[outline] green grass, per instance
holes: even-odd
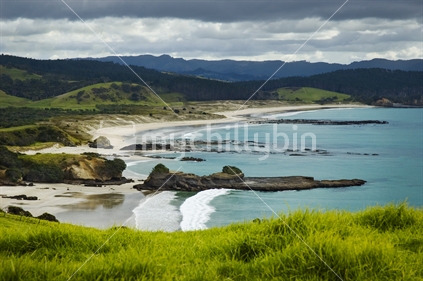
[[[42,76],[35,74],[29,74],[27,71],[15,68],[9,68],[2,65],[0,65],[0,75],[5,74],[9,76],[13,79],[25,80],[28,79],[40,79],[43,77]]]
[[[25,126],[21,126],[6,128],[0,128],[0,132],[11,132],[23,130],[28,129],[34,129],[38,127],[37,125],[23,125]]]
[[[36,143],[26,146],[7,146],[7,147],[10,151],[17,152],[21,152],[29,150],[40,150],[48,148],[50,148],[57,145],[59,146],[63,146],[63,144],[55,142],[36,142]]]
[[[83,155],[67,154],[56,154],[42,153],[44,154],[26,155],[20,155],[19,158],[23,160],[25,160],[32,163],[41,164],[47,164],[57,166],[61,168],[65,168],[71,164],[81,161],[87,158],[88,157]]]
[[[70,225],[46,222],[28,218],[0,214],[0,280],[67,280],[72,276],[71,280],[339,280],[333,272],[286,226],[285,222],[344,280],[423,280],[423,211],[401,204],[373,208],[357,213],[338,211],[323,212],[306,210],[294,212],[279,219],[272,219],[234,224],[229,226],[200,231],[165,233],[161,232],[146,232],[129,229],[115,229],[101,230]]]
[[[37,144],[38,143],[46,143],[57,142],[65,145],[80,144],[81,141],[70,135],[57,127],[48,125],[26,125],[16,127],[4,128],[0,129],[0,145],[25,147]],[[40,146],[41,144],[37,145]]]
[[[284,100],[291,101],[300,101],[308,103],[313,103],[320,100],[329,98],[336,97],[336,102],[342,102],[346,99],[350,99],[350,95],[342,94],[334,92],[319,89],[315,88],[304,87],[302,88],[281,88],[277,90],[280,98]]]
[[[30,102],[30,101],[24,98],[17,97],[6,94],[4,91],[0,90],[0,109],[1,107],[16,106],[27,106]]]

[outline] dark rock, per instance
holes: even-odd
[[[31,213],[28,211],[26,211],[19,207],[15,206],[8,206],[8,208],[7,212],[10,214],[24,216],[29,217],[33,217]]]
[[[263,120],[258,120],[249,122],[249,123],[256,124],[301,124],[324,125],[356,125],[379,124],[388,124],[388,122],[386,121],[374,120],[368,120],[348,121],[344,121],[326,120],[304,119],[277,119],[279,120],[271,119],[261,119]]]
[[[78,180],[65,180],[64,183],[69,184],[82,184],[86,186],[96,187],[100,187],[110,185],[120,185],[128,183],[135,182],[131,179],[128,179],[124,177],[120,178],[113,178],[109,180],[103,180],[105,181],[99,180],[82,180],[84,179]]]
[[[217,173],[207,176],[199,176],[192,174],[178,173],[174,174],[167,173],[151,175],[143,184],[138,184],[133,187],[139,190],[167,190],[190,191],[199,191],[211,189],[222,188],[244,190],[271,191],[298,190],[302,190],[316,188],[331,188],[363,185],[367,181],[356,179],[348,180],[344,179],[340,180],[324,180],[320,181],[316,180],[312,177],[297,176],[285,177],[246,177],[242,174],[238,175],[231,175],[223,173]]]
[[[43,213],[43,214],[37,217],[38,218],[44,220],[55,222],[59,222],[55,216],[51,214],[47,213]]]
[[[122,148],[119,150],[138,150],[142,151],[161,150],[173,150],[173,147],[169,144],[165,144],[165,145],[158,143],[146,143],[144,144],[132,144]]]
[[[184,157],[179,160],[181,161],[192,161],[199,162],[206,161],[205,159],[192,157]]]
[[[34,196],[21,195],[17,195],[15,196],[5,196],[2,198],[7,198],[21,200],[38,200],[38,197]]]
[[[110,142],[106,137],[102,136],[100,136],[92,142],[89,143],[89,147],[94,148],[99,148],[112,149],[113,147]]]

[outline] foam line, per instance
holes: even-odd
[[[175,231],[180,229],[179,223],[181,219],[181,215],[177,209],[178,208],[170,203],[176,198],[176,193],[171,191],[164,191],[157,194],[148,196],[141,201],[138,207],[133,210],[135,217],[136,228],[141,230],[156,231]]]
[[[180,224],[181,229],[184,231],[207,229],[206,223],[210,218],[211,213],[215,212],[215,209],[211,206],[209,204],[212,200],[218,196],[228,194],[230,190],[224,189],[212,189],[210,190],[202,191],[193,196],[186,199],[184,203],[180,206],[180,210],[182,215],[182,220]]]

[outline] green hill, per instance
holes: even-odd
[[[6,94],[4,91],[0,90],[0,108],[4,107],[13,106],[19,106],[19,107],[23,106],[27,106],[30,102],[30,101],[24,98],[17,97]]]
[[[284,88],[281,88],[276,91],[279,95],[280,99],[288,101],[299,101],[307,103],[321,103],[340,102],[344,102],[349,101],[351,97],[350,95],[342,94],[330,91],[323,90],[315,88],[305,87],[288,87]]]
[[[40,79],[43,77],[42,76],[32,73],[30,73],[27,71],[20,69],[12,67],[8,67],[1,65],[0,66],[0,76],[4,74],[9,76],[10,78],[15,79],[21,80],[32,79]]]
[[[163,102],[157,96],[144,86],[132,83],[133,84],[118,82],[111,82],[107,83],[100,83],[81,88],[76,90],[56,97],[34,102],[31,106],[42,107],[47,107],[73,109],[91,109],[96,108],[97,105],[130,105],[153,106],[163,106]],[[172,93],[174,94],[163,94],[159,96],[167,102],[178,102],[184,100],[182,94]]]
[[[402,205],[376,207],[357,213],[341,211],[299,211],[286,215],[281,215],[281,219],[257,219],[252,222],[239,223],[220,228],[214,228],[202,231],[176,232],[150,232],[118,227],[101,230],[0,213],[0,280],[87,280],[346,280],[423,280],[423,211]]]
[[[160,103],[160,100],[153,94],[144,87],[139,85],[119,82],[112,82],[108,83],[100,83],[81,88],[68,93],[63,94],[56,97],[34,102],[34,106],[43,107],[66,108],[95,108],[96,105],[121,104],[155,105]]]
[[[108,83],[100,83],[88,86],[51,98],[44,99],[37,101],[32,101],[27,99],[9,95],[0,90],[0,107],[6,107],[10,106],[21,107],[46,108],[79,109],[94,109],[98,105],[130,105],[153,106],[164,106],[163,102],[147,88],[138,84],[133,84],[118,82],[112,82]],[[167,93],[159,95],[165,102],[177,106],[181,105],[185,100],[184,94],[179,93]]]

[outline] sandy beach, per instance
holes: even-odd
[[[102,228],[125,223],[129,226],[134,226],[134,220],[126,220],[132,216],[132,211],[144,197],[142,193],[132,188],[135,183],[129,183],[118,186],[96,187],[88,187],[80,185],[54,184],[36,184],[32,187],[15,186],[11,187],[6,186],[0,187],[0,195],[13,196],[23,194],[30,196],[37,196],[40,200],[32,201],[0,198],[0,208],[4,209],[8,205],[19,206],[37,216],[45,212],[53,214],[61,221]],[[313,110],[327,108],[350,108],[369,107],[364,105],[303,105],[299,106],[291,106],[264,108],[251,108],[234,111],[216,112],[216,114],[225,116],[225,118],[210,120],[197,120],[132,124],[124,126],[100,128],[89,132],[94,139],[100,136],[106,136],[114,147],[113,149],[103,149],[91,148],[87,145],[75,147],[63,147],[58,145],[37,151],[25,151],[26,154],[45,153],[60,153],[79,154],[85,152],[95,152],[104,155],[113,155],[119,157],[128,162],[144,160],[148,161],[152,159],[119,150],[125,146],[135,142],[135,138],[131,138],[137,133],[156,130],[170,127],[197,126],[210,124],[233,123],[246,121],[250,115],[269,113],[280,113],[294,111]]]
[[[129,183],[118,186],[92,187],[87,187],[83,185],[53,184],[35,183],[34,186],[0,186],[0,195],[14,196],[24,194],[28,196],[37,196],[39,200],[20,200],[0,197],[0,206],[3,210],[9,205],[18,206],[30,212],[34,216],[38,216],[45,212],[55,215],[60,221],[89,226],[95,226],[101,228],[109,227],[122,224],[131,217],[132,211],[144,197],[143,193],[132,188],[135,183]],[[133,219],[127,221],[125,225],[130,227],[135,225]],[[105,210],[109,210],[107,216],[98,217]]]
[[[212,124],[234,123],[239,122],[246,121],[250,115],[255,115],[267,113],[279,113],[296,111],[313,110],[328,108],[358,108],[371,107],[366,105],[347,104],[343,105],[308,105],[286,106],[278,107],[256,108],[250,108],[233,111],[213,112],[216,114],[224,116],[226,118],[207,120],[195,120],[166,122],[158,122],[137,124],[133,124],[124,126],[102,128],[89,132],[93,137],[94,139],[100,136],[106,136],[110,140],[112,145],[117,149],[119,149],[124,146],[128,145],[128,138],[136,133],[156,130],[171,127],[198,126]]]

